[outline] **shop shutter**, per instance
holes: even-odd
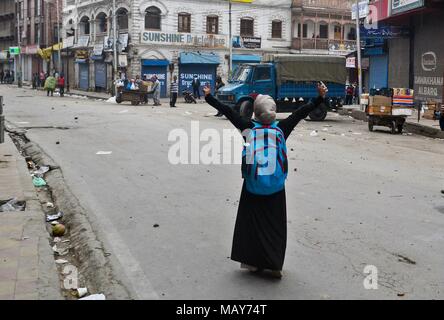
[[[370,60],[369,89],[377,88],[376,89],[384,88],[388,87],[388,55],[382,55],[380,56],[370,56]]]
[[[83,90],[88,90],[89,88],[89,65],[86,63],[79,63],[79,88]]]

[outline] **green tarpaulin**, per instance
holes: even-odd
[[[297,54],[289,55],[281,54],[277,55],[273,54],[269,54],[264,56],[263,62],[269,63],[270,62],[275,63],[277,71],[278,84],[279,84],[289,81],[299,82],[304,81],[319,81],[345,84],[347,79],[346,58],[342,56],[322,55],[301,55]]]

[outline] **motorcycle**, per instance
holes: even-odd
[[[185,102],[190,104],[192,103],[197,104],[197,101],[196,100],[190,91],[186,90],[183,90],[182,94],[183,94],[185,101]]]

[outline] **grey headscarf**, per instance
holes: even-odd
[[[276,119],[276,104],[274,100],[271,96],[265,95],[258,95],[255,100],[254,105],[254,110],[255,120],[265,125],[269,125],[273,123]]]

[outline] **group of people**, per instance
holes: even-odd
[[[14,81],[14,71],[6,70],[7,71],[1,70],[0,73],[0,83],[3,84],[12,84]]]
[[[346,88],[346,98],[345,105],[351,105],[358,102],[359,90],[357,84],[352,84],[354,85],[348,85]]]
[[[150,91],[146,93],[145,102],[148,103],[148,94],[152,94],[154,103],[154,106],[161,106],[160,95],[161,97],[161,84],[157,76],[153,75],[150,79],[144,74],[141,78],[138,74],[135,78],[128,79],[126,73],[120,72],[120,79],[117,86],[122,86],[126,90],[132,90],[137,91],[141,90],[141,88],[144,82],[152,82],[153,84]]]
[[[47,96],[53,96],[57,87],[59,90],[60,97],[64,97],[65,89],[65,78],[63,73],[59,74],[56,72],[53,74],[46,73],[48,74],[41,73],[39,74],[35,74],[33,80],[33,88],[36,89],[43,85],[44,90],[47,92]]]

